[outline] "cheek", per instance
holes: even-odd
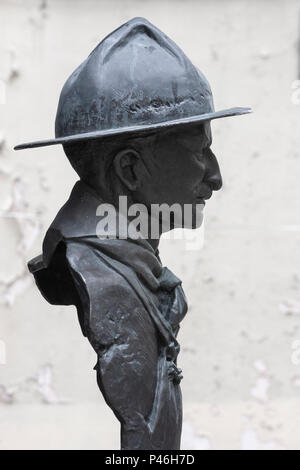
[[[197,161],[194,155],[188,155],[183,153],[179,155],[173,153],[173,155],[165,154],[165,158],[155,164],[151,169],[151,174],[144,183],[141,189],[144,198],[149,203],[167,203],[171,205],[175,202],[182,203],[191,203],[191,198],[193,198],[197,192],[197,190],[203,179],[205,171],[205,167],[203,163]]]
[[[199,187],[201,187],[205,171],[203,167],[196,163],[175,168],[170,171],[166,180],[163,185],[164,194],[165,200],[171,203],[177,202],[181,204],[191,204],[194,200],[195,196],[199,194]]]
[[[187,195],[192,195],[196,194],[203,181],[205,173],[205,166],[203,163],[196,161],[187,162],[185,166],[180,170],[181,178],[181,185]]]
[[[191,155],[186,155],[182,154],[169,163],[169,165],[162,169],[167,176],[170,182],[179,180],[183,182],[201,181],[203,179],[205,171],[205,166],[204,162],[197,161],[195,156]]]

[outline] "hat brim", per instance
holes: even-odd
[[[150,132],[172,127],[193,124],[200,122],[213,120],[225,117],[247,114],[252,112],[251,108],[236,107],[233,108],[222,110],[215,112],[178,119],[169,121],[146,125],[141,125],[102,130],[86,133],[77,134],[68,136],[45,140],[31,142],[20,144],[14,147],[14,150],[18,150],[48,146],[60,144],[70,144],[76,142],[102,138],[126,134],[137,134]]]

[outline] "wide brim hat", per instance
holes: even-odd
[[[236,107],[215,111],[211,89],[206,78],[191,62],[177,45],[163,33],[144,18],[134,18],[107,36],[72,74],[65,83],[60,96],[55,123],[55,138],[24,143],[16,146],[16,150],[62,144],[66,145],[81,141],[125,135],[139,135],[179,126],[186,126],[216,119],[251,113],[251,107]]]

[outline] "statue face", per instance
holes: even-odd
[[[161,233],[177,227],[196,228],[202,224],[205,201],[211,197],[214,190],[220,189],[222,185],[222,180],[217,160],[210,147],[212,141],[211,136],[210,124],[206,123],[166,130],[158,134],[131,138],[123,141],[114,139],[111,143],[93,141],[87,146],[76,146],[76,155],[91,155],[88,163],[82,158],[88,171],[88,182],[99,194],[105,202],[118,205],[119,196],[129,196],[129,205],[136,204],[143,205],[145,220],[155,220],[155,227],[159,227],[157,239]],[[148,237],[148,231],[149,223],[147,222],[144,235]],[[159,212],[152,211],[154,206],[159,207]],[[110,196],[113,188],[114,194]]]
[[[155,146],[155,156],[149,159],[143,158],[147,171],[141,173],[139,188],[135,193],[135,199],[149,207],[152,204],[167,204],[171,206],[175,204],[180,206],[182,213],[185,205],[189,205],[192,216],[187,218],[182,225],[178,225],[174,219],[171,228],[182,226],[186,228],[195,228],[201,225],[203,217],[202,213],[206,200],[212,196],[213,191],[221,188],[222,180],[218,163],[216,157],[210,149],[211,141],[210,124],[191,126],[170,131],[158,136]]]

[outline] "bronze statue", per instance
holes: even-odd
[[[191,218],[181,226],[192,228],[199,226],[198,211],[214,191],[221,188],[222,181],[216,157],[211,150],[210,120],[250,112],[250,108],[237,108],[215,111],[210,86],[201,72],[194,66],[177,45],[144,18],[134,18],[107,36],[71,75],[62,89],[57,112],[54,139],[19,145],[16,150],[62,143],[65,153],[81,180],[75,184],[69,199],[58,213],[45,236],[42,255],[30,261],[28,265],[43,296],[52,304],[76,306],[82,332],[89,340],[97,355],[96,371],[99,388],[121,424],[121,449],[175,450],[180,448],[182,409],[180,385],[181,371],[177,366],[179,345],[176,339],[180,323],[188,310],[180,279],[161,263],[158,252],[159,237],[163,231],[179,226],[174,212],[166,230],[164,216],[146,216],[147,228],[137,236],[128,231],[121,236],[119,224],[112,230],[99,232],[99,221],[104,220],[105,214],[98,209],[103,203],[117,209],[120,196],[126,196],[128,205],[140,204],[147,209],[152,205],[176,205],[181,209],[191,206]],[[153,236],[152,227],[158,221],[158,236]],[[133,219],[128,213],[125,218],[125,227]],[[119,209],[117,220],[124,218]]]

